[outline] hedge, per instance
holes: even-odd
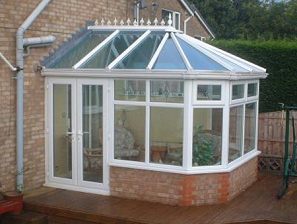
[[[297,105],[297,41],[260,41],[238,40],[215,40],[210,42],[210,44],[227,51],[263,67],[266,68],[269,75],[265,80],[261,80],[260,85],[260,99],[259,108],[260,112],[268,112],[280,110],[278,103],[284,103],[288,105]]]

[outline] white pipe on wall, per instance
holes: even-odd
[[[24,114],[23,110],[24,80],[24,71],[23,73],[24,65],[24,33],[33,22],[46,7],[50,2],[52,0],[42,0],[39,4],[27,18],[18,29],[16,35],[16,56],[17,74],[16,79],[17,77],[17,116],[16,120],[17,124],[16,123],[17,133],[17,153],[16,151],[17,169],[16,186],[18,191],[22,192],[24,187],[24,168],[23,161],[24,139],[23,120]]]
[[[37,37],[27,38],[23,39],[23,45],[24,47],[29,46],[44,46],[52,44],[55,40],[56,38],[54,36],[50,35],[48,36]]]
[[[188,33],[187,32],[187,22],[194,16],[192,15],[188,17],[184,22],[184,34]]]

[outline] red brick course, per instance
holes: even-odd
[[[232,199],[237,195],[249,187],[257,178],[257,158],[254,158],[236,169],[227,173],[205,174],[186,175],[144,170],[131,169],[127,168],[111,167],[110,174],[110,184],[111,194],[115,196],[162,203],[166,204],[186,206],[208,204],[215,204],[224,203]]]

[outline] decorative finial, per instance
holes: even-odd
[[[173,23],[171,14],[169,14],[169,18],[167,22],[168,24],[168,26],[172,26]]]
[[[114,22],[115,27],[116,26],[118,21],[115,17]]]
[[[151,24],[151,23],[150,19],[148,19],[147,24],[149,27]]]
[[[99,24],[98,20],[96,19],[94,23],[95,26],[98,26]]]
[[[109,26],[111,25],[111,21],[109,19],[107,22],[108,27]]]
[[[154,20],[154,25],[157,26],[158,24],[158,19],[156,17]]]
[[[104,26],[105,22],[105,21],[102,17],[101,21],[101,25]]]
[[[122,26],[125,24],[123,20],[124,19],[121,19],[120,24]]]
[[[130,18],[128,18],[127,21],[127,25],[129,26],[131,22]]]
[[[145,19],[141,18],[140,23],[141,26],[143,26],[145,21],[143,20]]]
[[[134,26],[137,26],[138,24],[137,20],[135,19],[133,23]]]
[[[165,25],[165,23],[164,19],[162,19],[160,25],[163,26]]]

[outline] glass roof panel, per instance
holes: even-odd
[[[121,61],[114,67],[117,69],[145,69],[149,63],[154,54],[163,38],[165,34],[164,32],[153,32],[147,37],[131,52]]]
[[[49,66],[46,67],[55,68],[70,68],[74,65],[88,53],[99,44],[113,32],[109,31],[99,31],[101,32],[96,31],[92,31],[83,36],[79,38],[78,37],[76,41],[71,40],[70,42],[65,44],[64,48],[58,49],[61,51],[58,53],[54,55],[57,57],[49,58]],[[56,56],[59,55],[59,57]]]
[[[153,65],[153,69],[177,69],[186,69],[186,65],[184,64],[183,60],[178,51],[172,38],[168,38],[168,39],[163,47],[163,48],[160,53],[154,66]]]
[[[196,70],[223,70],[223,71],[227,70],[227,69],[217,62],[198,50],[179,38],[177,38],[181,47],[189,61],[192,67]]]
[[[113,39],[101,49],[96,53],[87,61],[82,65],[81,64],[80,68],[105,68],[122,53],[136,40],[145,32],[136,31],[138,32],[132,31],[122,31]]]

